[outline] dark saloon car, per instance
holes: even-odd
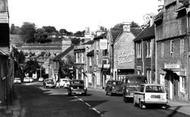
[[[82,95],[86,95],[87,93],[87,88],[86,88],[83,80],[72,80],[71,79],[70,84],[68,88],[68,95],[78,94]]]
[[[146,76],[134,74],[129,74],[131,75],[127,75],[125,79],[123,79],[123,100],[126,102],[132,101],[134,96],[134,94],[133,96],[134,92],[139,90],[141,84],[147,83],[146,82]]]
[[[109,80],[106,84],[106,88],[105,89],[106,95],[120,94],[123,94],[122,90],[123,92],[122,87],[122,81],[114,80]]]

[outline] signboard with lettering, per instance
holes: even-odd
[[[167,64],[165,62],[164,67],[166,69],[171,69],[176,68],[180,68],[180,65],[178,64],[169,64],[171,63]]]
[[[107,49],[107,45],[108,47],[107,42],[108,44],[107,40],[108,39],[101,39],[100,42],[100,49],[102,50]]]

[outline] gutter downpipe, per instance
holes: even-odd
[[[190,78],[189,65],[190,64],[189,61],[189,52],[190,48],[189,45],[190,43],[189,38],[190,40],[189,35],[189,18],[188,17],[189,9],[190,8],[186,9],[187,13],[186,16],[187,30],[187,78],[189,79],[186,80],[188,84],[187,90],[188,94],[188,100],[190,100]]]

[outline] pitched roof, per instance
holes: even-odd
[[[94,37],[94,40],[98,40],[101,39],[106,38],[107,34],[108,33],[104,33],[98,36]]]
[[[94,43],[94,40],[91,40],[87,42],[82,45],[90,45]]]
[[[134,41],[138,41],[142,39],[145,40],[143,39],[154,38],[155,37],[154,26],[153,24],[151,27],[148,27],[143,30],[134,40]]]
[[[63,52],[54,57],[55,58],[52,60],[57,61],[59,60],[70,52],[70,51],[74,49],[74,45],[72,45],[69,47]]]
[[[123,25],[125,24],[119,24],[117,25],[113,28],[111,30],[111,35],[114,43],[115,41],[123,32]],[[131,26],[131,33],[136,37],[142,30],[143,29],[139,29],[141,28]]]

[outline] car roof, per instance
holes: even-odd
[[[84,80],[76,79],[74,79],[72,80],[70,81],[82,81]]]
[[[147,84],[143,84],[141,85],[148,86],[162,86],[164,85],[153,83],[145,83]]]

